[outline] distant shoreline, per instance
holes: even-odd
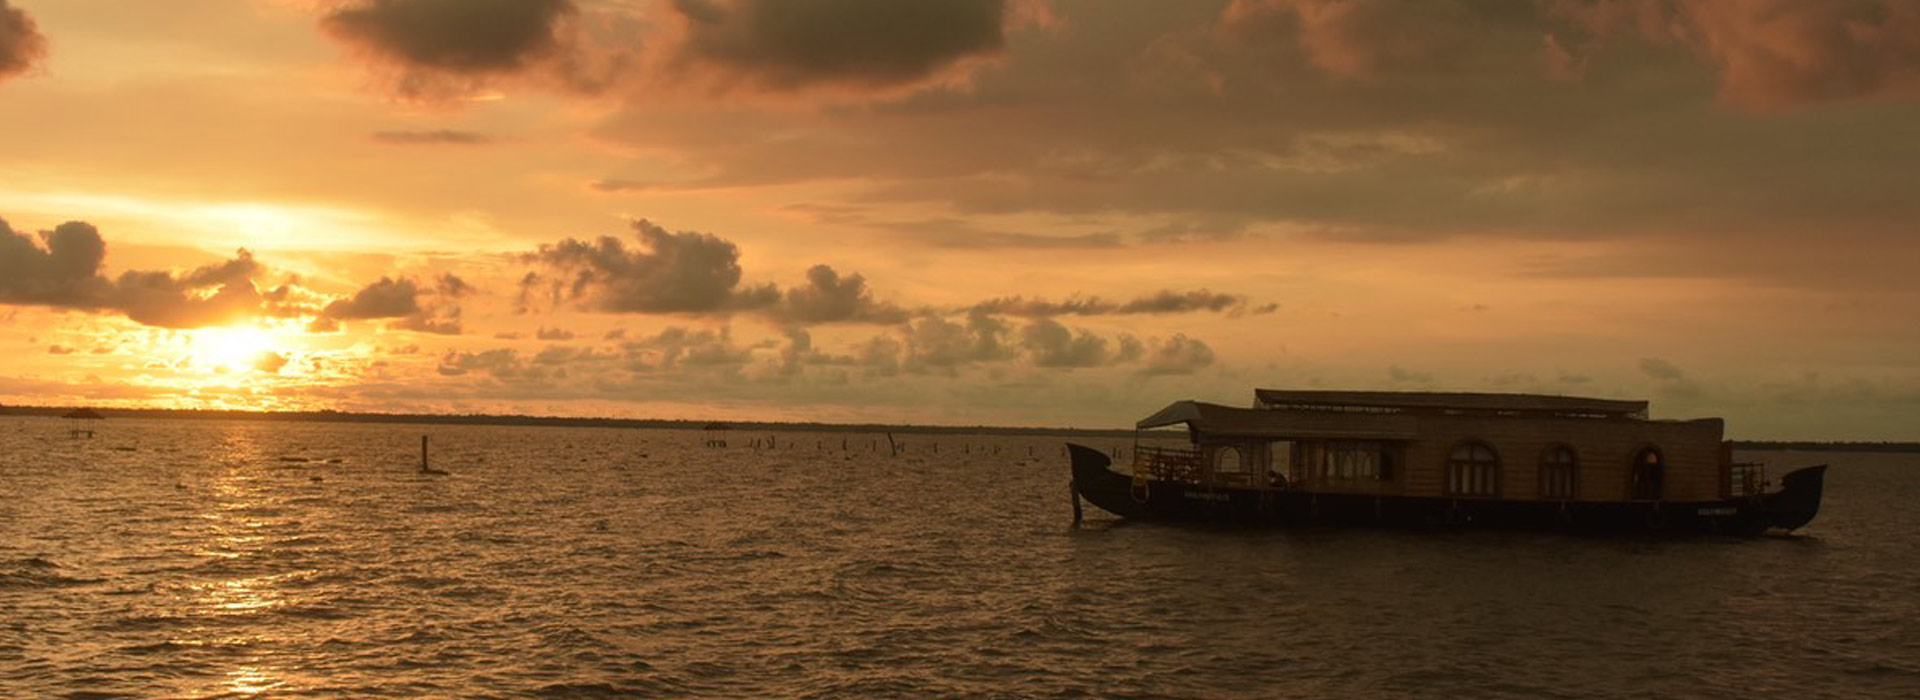
[[[96,408],[106,418],[138,418],[180,420],[245,420],[420,425],[466,425],[701,430],[721,424],[731,431],[771,431],[843,433],[953,434],[1121,438],[1134,436],[1132,429],[1054,428],[990,426],[951,426],[872,423],[852,424],[801,422],[684,420],[479,414],[472,415],[373,413],[333,411],[262,411],[141,408]],[[1783,440],[1733,440],[1735,449],[1758,451],[1816,451],[1894,453],[1920,453],[1920,442]],[[0,406],[0,415],[59,417],[74,409],[70,407],[25,406]]]
[[[420,425],[467,425],[702,430],[718,424],[733,432],[768,431],[848,433],[1011,435],[1077,437],[1131,437],[1134,431],[1127,429],[1103,429],[885,424],[847,424],[800,422],[688,420],[473,414],[466,415],[373,413],[333,411],[268,411],[132,408],[96,408],[103,417],[179,420],[243,420]],[[61,417],[75,407],[0,406],[0,415]]]

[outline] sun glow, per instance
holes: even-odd
[[[271,329],[247,326],[200,328],[192,332],[189,351],[191,360],[197,365],[217,371],[245,372],[254,368],[284,344]]]

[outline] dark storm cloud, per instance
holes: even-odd
[[[1473,45],[1473,24],[1478,21],[1472,5],[1452,0],[1234,0],[1223,13],[1220,23],[1229,35],[1248,41],[1261,42],[1293,40],[1316,68],[1338,79],[1365,80],[1393,73],[1437,72],[1454,68]],[[1482,1],[1476,6],[1488,10],[1524,9],[1524,3]]]
[[[271,314],[278,304],[259,292],[251,280],[262,268],[247,250],[240,250],[234,259],[201,267],[180,276],[168,271],[128,271],[111,280],[100,273],[108,249],[97,228],[84,222],[68,222],[40,235],[44,249],[0,219],[0,303],[38,305],[56,308],[100,312],[116,312],[145,325],[173,328],[190,328],[230,323]]]
[[[1220,25],[1227,35],[1252,42],[1294,42],[1312,65],[1335,79],[1368,80],[1391,75],[1428,75],[1485,70],[1487,61],[1536,67],[1555,79],[1578,80],[1594,68],[1601,42],[1623,37],[1691,50],[1717,72],[1723,101],[1750,108],[1768,108],[1920,90],[1920,6],[1908,0],[1557,0],[1551,2],[1432,0],[1234,0],[1221,15]],[[1539,36],[1529,54],[1497,38],[1517,28],[1529,28]]]
[[[15,232],[4,219],[0,219],[0,302],[89,309],[99,308],[105,304],[110,285],[98,272],[105,257],[105,243],[95,227],[83,222],[67,222],[39,236],[46,246],[44,250],[27,235]]]
[[[411,131],[397,130],[395,131],[380,131],[372,134],[372,139],[378,142],[399,145],[476,145],[488,143],[492,140],[484,134],[453,130],[415,130]]]
[[[973,306],[973,310],[989,313],[1029,317],[1043,317],[1063,315],[1166,314],[1206,311],[1216,312],[1237,310],[1246,311],[1249,303],[1245,297],[1202,289],[1185,291],[1165,290],[1125,302],[1114,302],[1097,297],[1077,298],[1056,302],[1040,298],[1029,298],[1017,296],[989,299]],[[1278,307],[1263,305],[1253,309],[1257,314],[1271,311]]]
[[[232,260],[200,267],[179,278],[167,271],[129,271],[116,278],[110,299],[112,307],[122,311],[129,319],[147,325],[174,328],[189,328],[236,323],[262,316],[265,300],[250,280],[262,269],[249,252],[243,249]]]
[[[833,112],[797,128],[781,116],[633,108],[610,119],[595,136],[626,147],[674,152],[702,175],[691,183],[641,177],[654,192],[835,181],[855,182],[846,198],[795,211],[824,223],[890,228],[904,241],[927,247],[975,248],[1060,243],[1052,238],[978,236],[963,223],[1001,215],[1134,232],[1105,243],[1150,246],[1263,236],[1406,244],[1454,238],[1681,239],[1790,265],[1790,257],[1739,242],[1753,235],[1861,229],[1863,237],[1912,238],[1910,229],[1888,224],[1920,217],[1920,201],[1906,192],[1914,155],[1914,100],[1902,98],[1895,26],[1916,4],[1890,5],[1856,23],[1873,49],[1860,70],[1877,101],[1854,108],[1809,108],[1778,118],[1714,104],[1744,74],[1679,40],[1650,41],[1639,25],[1586,20],[1549,2],[1438,2],[1409,16],[1435,18],[1407,41],[1452,35],[1412,59],[1395,58],[1393,13],[1320,17],[1327,57],[1353,42],[1385,42],[1383,59],[1356,59],[1349,78],[1315,63],[1301,37],[1304,2],[1257,3],[1273,22],[1262,35],[1228,36],[1226,2],[1143,4],[1134,12],[1103,12],[1104,3],[1061,0],[1072,30],[1013,45],[1005,69],[983,74],[965,94],[928,93],[881,108]],[[1588,65],[1580,81],[1552,68],[1550,40]],[[1759,55],[1768,35],[1745,30],[1739,55]],[[922,220],[887,222],[876,211],[940,211]],[[1826,5],[1806,3],[1768,16],[1784,23]],[[1165,46],[1186,63],[1165,67],[1153,48]],[[1794,279],[1830,278],[1815,266],[1799,266]],[[1718,3],[1745,18],[1757,3]],[[1718,256],[1695,267],[1727,269]],[[1795,21],[1786,26],[1856,26]],[[1874,275],[1896,285],[1903,275]]]
[[[355,292],[351,297],[329,303],[323,310],[322,316],[339,320],[357,320],[395,318],[418,313],[421,309],[419,302],[420,291],[416,282],[411,279],[395,279],[384,277]]]
[[[1552,5],[1556,13],[1573,20],[1578,30],[1566,38],[1550,37],[1564,73],[1576,78],[1594,66],[1592,54],[1600,41],[1618,37],[1634,37],[1651,43],[1685,46],[1713,65],[1719,75],[1720,98],[1734,105],[1764,109],[1888,94],[1920,95],[1920,5],[1907,0],[1748,0],[1736,3],[1719,0],[1559,0]]]
[[[941,312],[928,308],[909,308],[878,299],[863,274],[842,274],[830,265],[818,264],[808,269],[805,283],[783,289],[773,284],[744,284],[738,246],[714,234],[690,231],[671,232],[645,219],[633,223],[640,244],[636,248],[610,236],[590,242],[570,238],[542,246],[522,259],[542,268],[522,276],[516,306],[524,313],[539,307],[573,303],[592,310],[616,313],[670,313],[724,315],[749,312],[786,325],[833,323],[902,324],[918,313],[936,321]],[[1211,311],[1235,316],[1273,312],[1278,304],[1251,305],[1244,296],[1202,290],[1165,290],[1126,301],[1111,301],[1098,297],[1076,298],[1058,302],[1020,296],[994,298],[959,310],[985,320],[972,322],[978,328],[996,316],[1045,317],[1063,315],[1169,314]],[[941,324],[922,319],[929,333],[942,334]],[[952,357],[952,352],[940,349],[927,357]]]
[[[471,292],[471,287],[455,275],[445,274],[436,280],[432,288],[424,288],[414,279],[385,277],[362,288],[349,297],[333,301],[324,307],[309,326],[309,330],[317,332],[338,331],[340,321],[391,319],[388,328],[444,335],[460,335],[463,331],[458,298]]]
[[[39,31],[33,19],[22,10],[10,6],[9,0],[0,0],[0,82],[25,72],[44,59],[47,53],[47,41]]]
[[[550,298],[580,303],[595,310],[622,313],[699,313],[758,308],[773,304],[780,296],[772,286],[742,288],[738,247],[714,234],[689,231],[674,233],[643,219],[632,223],[641,245],[631,249],[622,240],[606,236],[591,242],[568,238],[556,244],[545,244],[525,259],[543,265],[553,276],[533,275],[523,280],[522,300],[544,285]]]
[[[965,58],[998,52],[1004,44],[1005,0],[686,0],[674,0],[672,7],[685,22],[687,32],[679,51],[682,62],[717,68],[764,88],[783,90],[828,83],[887,88],[924,81]]]
[[[327,33],[404,66],[458,74],[482,74],[515,71],[556,48],[555,29],[560,19],[574,10],[570,0],[359,0],[330,11],[320,21]]]
[[[894,305],[875,301],[862,274],[852,274],[842,277],[832,267],[822,264],[808,269],[806,285],[787,289],[776,315],[783,320],[800,323],[857,322],[888,324],[903,322],[908,318],[908,312]]]
[[[738,246],[714,234],[691,231],[671,232],[645,219],[633,223],[640,244],[635,248],[611,236],[590,242],[572,239],[542,246],[524,259],[545,268],[522,277],[519,307],[528,308],[543,300],[550,304],[573,302],[594,310],[619,313],[662,313],[723,314],[752,311],[784,323],[803,324],[842,322],[887,324],[905,322],[910,312],[892,304],[876,300],[863,275],[856,273],[843,275],[827,264],[810,267],[805,284],[781,290],[774,284],[744,285]]]

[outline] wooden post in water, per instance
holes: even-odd
[[[428,436],[423,434],[421,437],[421,458],[419,468],[419,473],[425,475],[448,475],[449,473],[443,470],[435,469],[430,467],[428,452],[428,447],[429,443]]]

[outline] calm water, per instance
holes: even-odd
[[[773,451],[743,445],[766,434],[730,433],[731,449],[705,449],[700,432],[536,428],[371,426],[105,420],[95,440],[70,440],[60,419],[0,418],[0,697],[789,697],[908,696],[1025,697],[1920,697],[1920,455],[1753,453],[1774,466],[1831,461],[1825,511],[1800,537],[1751,540],[1625,541],[1504,533],[1242,532],[1096,521],[1072,530],[1058,439],[911,436],[905,457],[868,452],[869,437],[780,433]],[[414,475],[420,434],[431,434],[441,478]]]

